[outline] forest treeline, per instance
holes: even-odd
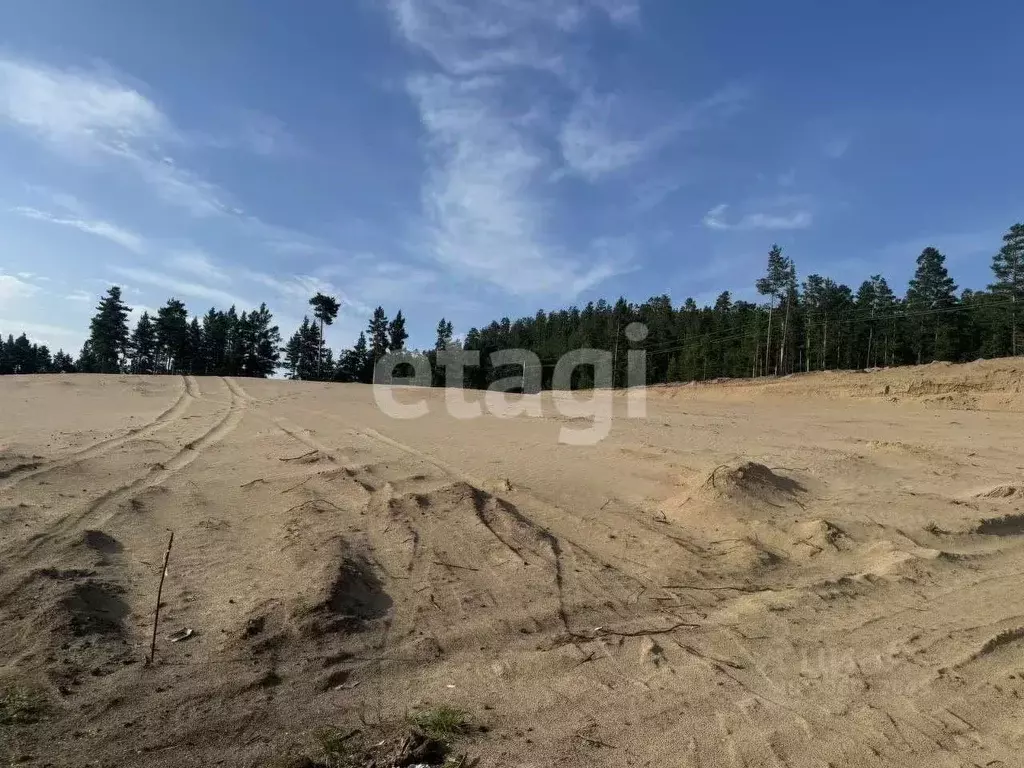
[[[489,354],[502,349],[526,349],[538,356],[542,386],[549,389],[556,361],[568,351],[590,347],[613,353],[615,386],[626,385],[626,349],[644,349],[647,354],[647,381],[652,384],[729,377],[755,377],[804,371],[865,368],[1010,356],[1024,352],[1020,307],[1024,300],[1024,223],[1010,227],[991,263],[993,279],[987,290],[958,290],[940,251],[928,246],[917,258],[916,269],[903,297],[896,294],[882,275],[871,275],[855,289],[815,273],[799,279],[795,262],[774,245],[768,253],[766,271],[754,284],[762,302],[735,301],[727,290],[710,306],[698,307],[692,298],[675,307],[667,294],[640,303],[600,301],[517,319],[503,318],[481,328],[472,328],[458,341],[451,323],[443,317],[437,325],[435,345],[429,350],[406,350],[406,321],[400,309],[392,319],[378,306],[355,345],[336,354],[324,343],[324,328],[335,321],[341,305],[335,298],[319,293],[310,299],[311,313],[285,343],[266,304],[249,311],[209,309],[202,317],[191,315],[183,302],[173,297],[152,317],[145,312],[131,329],[120,287],[112,286],[100,300],[90,324],[88,339],[77,358],[31,342],[26,335],[0,337],[0,373],[85,372],[175,373],[267,377],[283,367],[290,379],[372,383],[375,362],[388,352],[402,351],[411,358],[423,357],[434,366],[433,385],[445,385],[443,368],[435,365],[437,351],[453,348],[480,351],[480,366],[465,368],[463,385],[480,389],[522,370],[521,366],[490,367]],[[643,342],[629,342],[624,330],[632,322],[642,322],[649,332]],[[586,369],[574,377],[574,386],[587,386],[591,379]]]

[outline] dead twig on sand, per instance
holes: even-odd
[[[437,560],[432,561],[433,564],[445,567],[452,569],[456,569],[476,572],[480,569],[471,567],[458,565],[450,563]]]
[[[579,733],[575,734],[580,740],[584,741],[593,745],[611,749],[616,749],[616,747],[598,739],[592,738]]]
[[[240,488],[245,488],[261,482],[265,483],[267,481],[263,477],[259,477],[244,484],[240,485]]]
[[[320,452],[317,448],[298,456],[292,457],[288,457],[280,458],[279,460],[284,462],[297,461],[311,456]]]
[[[283,514],[288,514],[296,510],[311,504],[320,504],[320,503],[328,505],[338,511],[343,511],[340,507],[329,500],[322,497],[315,497],[317,498],[307,500],[288,509]]]
[[[146,664],[152,664],[155,658],[155,651],[161,603],[162,589],[166,575],[169,558],[174,538],[174,532],[171,531],[164,557],[158,588],[154,618],[150,652]]]
[[[676,585],[662,585],[660,589],[671,590],[718,591],[722,590],[729,591],[736,591],[746,593],[772,592],[777,591],[771,587],[736,586],[732,585],[706,586]]]
[[[591,641],[601,637],[611,636],[616,637],[642,637],[669,634],[683,628],[699,628],[703,625],[683,621],[662,629],[650,629],[631,631],[618,631],[606,629],[603,627],[596,628],[593,635],[587,635],[576,633],[570,633],[569,637],[574,640],[583,641]]]

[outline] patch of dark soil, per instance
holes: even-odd
[[[301,607],[293,614],[299,621],[300,632],[307,637],[333,633],[352,633],[361,631],[370,622],[387,616],[393,604],[370,563],[363,556],[353,553],[343,546],[341,559],[328,584],[323,599],[307,607]]]
[[[85,530],[83,537],[84,544],[89,548],[104,554],[115,554],[123,551],[123,546],[118,540],[102,531],[96,530]]]
[[[979,534],[999,536],[1011,536],[1024,535],[1024,514],[1013,514],[982,520],[975,530]]]
[[[123,590],[111,584],[90,579],[74,585],[69,592],[60,602],[60,607],[66,614],[71,632],[77,637],[92,635],[120,637],[124,634],[124,619],[129,615],[129,607],[122,597]]]

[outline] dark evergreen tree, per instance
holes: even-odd
[[[162,373],[180,371],[185,368],[184,364],[188,357],[188,313],[185,304],[176,298],[172,298],[158,310],[154,325],[156,338],[157,360],[158,371]]]
[[[791,261],[784,256],[779,245],[773,245],[769,253],[767,269],[765,277],[758,279],[755,286],[759,294],[769,297],[769,309],[763,368],[764,374],[768,374],[774,362],[772,343],[773,339],[773,315],[776,304],[780,304],[795,292],[795,270]],[[785,353],[785,336],[780,344],[780,360]],[[775,364],[775,373],[779,372],[782,364]],[[789,305],[787,300],[787,310]]]
[[[69,354],[66,353],[60,348],[53,358],[53,370],[57,373],[75,373],[76,369],[74,361]]]
[[[280,359],[281,338],[278,326],[273,323],[273,316],[264,302],[258,309],[251,311],[246,319],[244,338],[243,376],[264,378],[274,374]]]
[[[325,325],[331,325],[336,318],[340,309],[340,303],[333,297],[319,292],[308,301],[313,308],[314,318],[319,321],[319,337],[323,339],[323,330]],[[333,366],[322,366],[322,351],[317,360],[317,378],[321,377],[324,370],[331,371]]]
[[[131,369],[133,373],[142,374],[151,374],[155,372],[157,343],[156,329],[148,313],[144,311],[140,317],[132,334],[130,342]]]
[[[917,364],[934,360],[949,360],[955,358],[955,319],[949,311],[956,303],[956,286],[945,266],[945,256],[932,246],[924,249],[917,259],[917,269],[909,284],[906,298],[908,311],[914,318],[915,330],[913,344]]]
[[[369,383],[372,379],[372,362],[366,339],[365,333],[361,332],[354,347],[343,352],[340,357],[335,376],[335,380],[348,383]]]
[[[378,306],[375,310],[368,327],[370,354],[373,364],[388,351],[390,340],[388,319],[382,307]]]
[[[98,373],[117,373],[122,371],[128,347],[129,332],[127,319],[130,311],[121,298],[121,287],[111,286],[96,308],[96,313],[90,323],[90,335],[88,340],[89,356],[86,362],[88,368]]]
[[[389,351],[396,352],[405,349],[405,343],[408,338],[406,327],[405,319],[400,309],[388,326],[388,347]]]
[[[1016,356],[1024,348],[1018,331],[1019,317],[1019,307],[1024,301],[1024,224],[1018,223],[1013,225],[1003,237],[1003,246],[993,259],[992,268],[996,281],[989,287],[993,294],[1008,302],[1007,313],[1009,320],[1009,350],[1011,355]]]
[[[202,328],[197,317],[193,317],[189,324],[186,347],[187,353],[187,363],[185,367],[188,373],[193,374],[203,372],[204,368],[204,342]]]
[[[285,367],[289,372],[289,377],[294,379],[311,380],[316,380],[320,377],[317,372],[318,361],[326,357],[324,344],[320,336],[318,325],[310,321],[308,317],[304,317],[301,326],[289,340],[284,349],[285,353]]]

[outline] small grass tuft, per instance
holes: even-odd
[[[0,694],[0,725],[29,725],[37,722],[45,715],[47,708],[45,700],[38,692],[18,685],[4,689]]]
[[[428,736],[437,740],[447,742],[468,733],[470,729],[470,722],[468,714],[464,711],[456,708],[442,706],[436,708],[413,713],[410,717],[410,721]]]
[[[360,732],[356,730],[344,730],[337,728],[324,728],[314,734],[317,744],[325,759],[326,765],[331,766],[350,766],[355,751],[350,740]]]

